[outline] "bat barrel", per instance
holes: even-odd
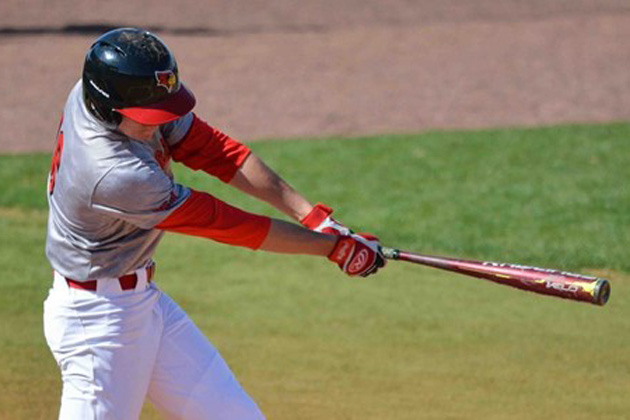
[[[610,296],[611,288],[608,281],[600,278],[548,269],[501,263],[455,259],[451,258],[418,254],[391,248],[383,247],[382,252],[387,259],[406,261],[488,280],[504,285],[546,295],[551,295],[563,298],[580,301],[602,306],[606,304]]]

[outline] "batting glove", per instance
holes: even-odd
[[[385,267],[386,261],[382,253],[378,238],[367,234],[351,234],[353,235],[341,236],[339,237],[335,246],[328,259],[338,264],[342,271],[351,276],[359,276],[366,277],[377,272],[379,268]]]
[[[325,205],[320,203],[318,203],[311,211],[311,212],[300,221],[302,225],[311,230],[323,233],[337,235],[351,235],[353,232],[348,228],[331,217],[333,210]]]

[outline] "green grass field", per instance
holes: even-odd
[[[355,229],[376,232],[385,244],[427,253],[528,264],[605,276],[612,281],[612,298],[605,308],[536,295],[458,275],[401,263],[392,263],[377,276],[366,279],[348,279],[333,265],[320,259],[274,255],[227,247],[200,239],[168,235],[157,254],[159,284],[181,304],[218,347],[239,378],[270,419],[630,419],[628,354],[630,349],[630,258],[630,123],[617,124],[466,132],[439,132],[402,136],[302,141],[268,141],[252,144],[253,149],[309,198],[335,206],[337,217]],[[42,306],[52,275],[43,253],[46,221],[45,181],[50,155],[0,156],[0,320],[0,419],[48,419],[56,417],[60,388],[57,370],[42,335]],[[251,210],[279,217],[276,212],[200,174],[177,167],[178,180]],[[159,419],[149,405],[142,419]]]

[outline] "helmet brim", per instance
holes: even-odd
[[[173,95],[162,101],[147,105],[117,109],[118,112],[128,118],[143,125],[161,125],[178,119],[190,112],[196,104],[196,100],[192,92],[182,83],[179,90]]]

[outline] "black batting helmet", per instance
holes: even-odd
[[[165,44],[154,34],[138,28],[120,28],[108,32],[99,37],[90,48],[85,57],[82,79],[85,103],[90,112],[107,122],[120,123],[120,114],[140,123],[150,125],[160,125],[176,119],[188,113],[195,106],[195,99],[192,93],[180,82],[175,58]]]

